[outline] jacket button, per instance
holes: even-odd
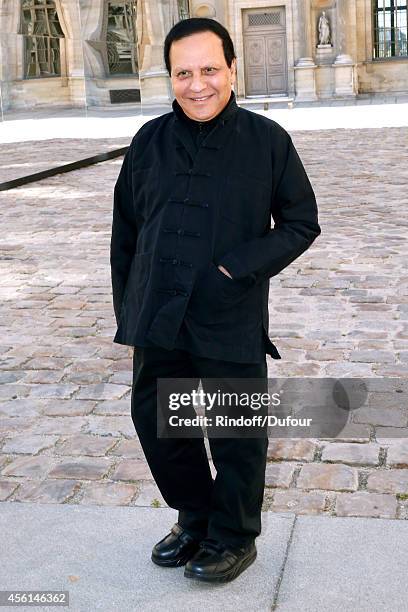
[[[184,199],[185,204],[186,203],[189,202],[189,198],[188,197]]]
[[[184,232],[184,230],[182,229],[178,229],[177,232],[178,235],[182,235]]]
[[[177,259],[173,259],[172,262],[173,265],[175,265],[179,262],[178,261]]]

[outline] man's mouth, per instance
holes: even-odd
[[[203,102],[209,99],[214,94],[211,94],[207,96],[196,97],[194,98],[189,98],[194,102]]]

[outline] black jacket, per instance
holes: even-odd
[[[289,135],[279,124],[260,115],[238,107],[233,93],[215,125],[196,149],[188,124],[180,118],[181,107],[173,101],[173,111],[145,123],[135,136],[126,155],[115,187],[110,255],[113,303],[118,328],[113,342],[131,346],[161,346],[167,349],[187,346],[192,352],[206,357],[243,362],[258,362],[268,353],[275,358],[281,358],[268,336],[268,304],[269,278],[277,274],[306,250],[320,233],[315,196],[303,166]],[[216,268],[222,264],[232,275],[232,280]],[[271,215],[275,225],[271,229]]]

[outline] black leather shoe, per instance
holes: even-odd
[[[233,547],[208,538],[201,541],[199,551],[187,562],[184,572],[185,577],[208,582],[228,582],[234,579],[255,561],[257,554],[257,550],[254,541],[243,547]]]
[[[155,564],[166,567],[176,567],[184,565],[198,550],[200,541],[195,539],[190,535],[176,522],[171,529],[170,533],[161,540],[153,547],[151,559]]]

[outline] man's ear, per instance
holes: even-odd
[[[234,58],[231,63],[230,72],[231,70],[231,84],[234,84],[236,79],[236,59]]]

